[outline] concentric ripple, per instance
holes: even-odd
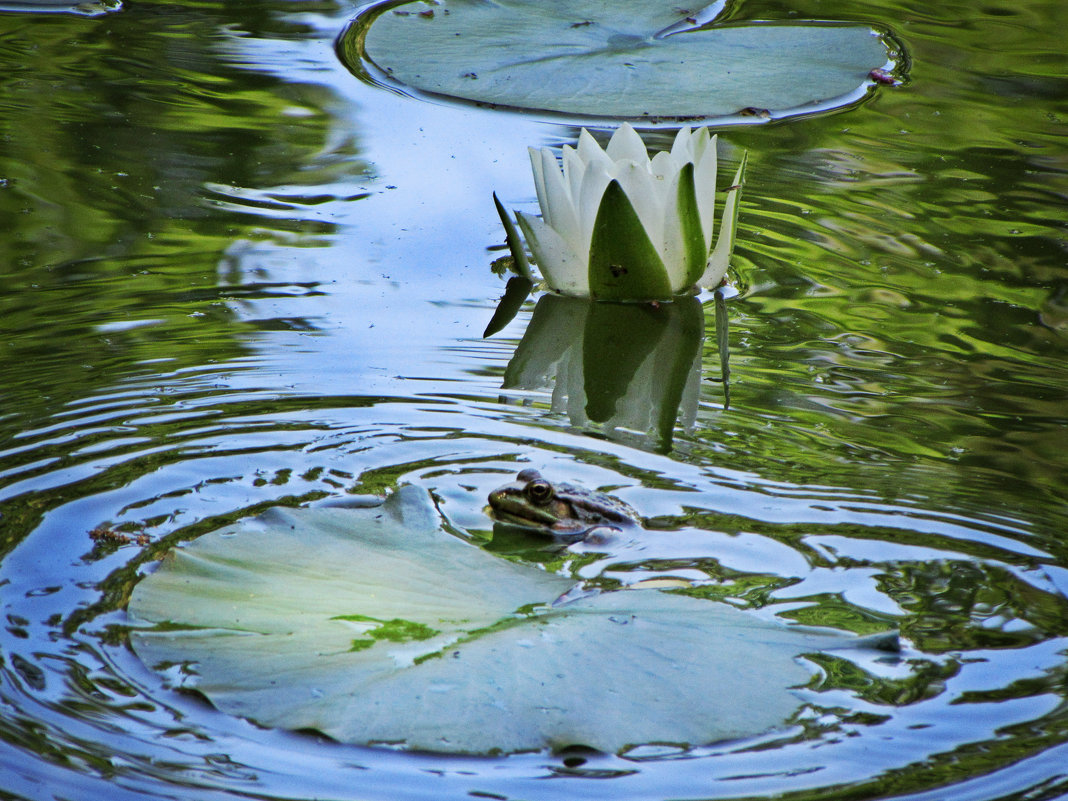
[[[512,208],[536,210],[525,147],[573,142],[577,129],[483,110],[419,103],[356,83],[336,59],[333,42],[354,10],[329,3],[179,4],[161,0],[98,16],[0,13],[0,382],[0,793],[21,799],[69,798],[612,799],[802,798],[1054,798],[1067,793],[1068,551],[1065,547],[1066,296],[1064,104],[1057,2],[927,10],[880,8],[913,53],[912,81],[847,114],[720,132],[724,164],[750,151],[729,314],[729,405],[715,336],[713,301],[701,297],[707,336],[667,437],[607,408],[636,403],[621,376],[593,409],[576,391],[580,360],[543,359],[526,374],[533,303],[492,339],[480,337],[504,286],[488,268],[502,248],[491,192]],[[338,745],[316,734],[263,730],[175,687],[183,666],[143,666],[129,648],[125,605],[133,587],[169,550],[274,505],[337,503],[410,483],[429,489],[449,531],[503,558],[524,561],[606,590],[649,582],[781,620],[864,632],[897,626],[904,640],[901,655],[856,661],[814,656],[800,714],[784,729],[747,741],[685,747],[647,744],[613,755],[567,751],[472,759]],[[495,528],[484,510],[487,493],[525,468],[615,494],[642,512],[646,526],[560,551]],[[873,9],[845,4],[840,14],[867,21]],[[611,375],[611,355],[581,377]],[[787,17],[791,10],[764,2],[761,15]]]

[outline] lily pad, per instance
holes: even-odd
[[[746,115],[758,120],[826,110],[859,100],[875,83],[868,74],[893,62],[887,40],[868,25],[804,21],[715,24],[711,18],[724,7],[721,2],[692,13],[670,0],[419,0],[406,3],[387,2],[365,11],[339,41],[339,54],[354,73],[385,83],[400,84],[422,92],[494,106],[563,113],[570,115],[646,120],[713,119]]]
[[[318,730],[344,742],[402,744],[415,749],[462,753],[512,752],[580,744],[610,752],[649,742],[695,744],[756,734],[783,724],[801,704],[790,688],[807,683],[812,673],[796,658],[798,654],[863,643],[854,636],[776,624],[723,604],[656,590],[617,591],[554,603],[574,582],[491,555],[445,532],[426,491],[407,486],[374,509],[275,509],[260,517],[205,536],[174,552],[136,587],[129,605],[135,650],[141,659],[207,696],[219,709],[274,727]]]

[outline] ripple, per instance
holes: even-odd
[[[350,7],[131,6],[102,20],[8,16],[4,109],[11,133],[0,161],[0,239],[9,258],[0,278],[0,605],[0,755],[9,791],[28,798],[471,798],[883,797],[1054,795],[1065,792],[1064,652],[1068,645],[1064,527],[1064,226],[1054,213],[1068,196],[1056,2],[1027,6],[896,8],[915,58],[912,81],[847,114],[721,132],[725,162],[750,150],[730,309],[731,404],[726,408],[709,302],[695,414],[663,448],[642,431],[614,432],[568,415],[548,387],[501,389],[531,310],[490,340],[479,339],[501,286],[486,270],[500,243],[489,190],[533,208],[524,147],[574,141],[574,129],[473,110],[414,103],[354,84],[334,60],[332,40],[351,15]],[[646,747],[619,755],[566,753],[471,759],[342,746],[312,734],[261,730],[170,687],[128,651],[124,605],[134,584],[173,548],[272,506],[341,502],[408,483],[430,489],[448,530],[478,547],[606,588],[670,579],[674,589],[783,620],[862,630],[896,624],[905,636],[901,658],[854,663],[816,659],[803,713],[785,729],[743,742],[687,748]],[[484,510],[487,493],[525,467],[619,495],[648,517],[644,529],[561,551],[498,536]]]
[[[342,778],[358,774],[358,787],[409,787],[400,798],[428,791],[459,798],[470,792],[514,792],[565,766],[569,756],[530,755],[487,763],[370,751],[277,732],[260,732],[170,691],[135,662],[122,644],[123,602],[139,573],[176,543],[274,503],[306,502],[414,482],[432,488],[447,519],[478,538],[491,534],[480,508],[486,493],[526,462],[595,486],[622,486],[618,494],[652,514],[652,529],[589,559],[554,561],[551,568],[628,583],[689,568],[696,591],[739,598],[758,610],[806,619],[816,608],[840,621],[915,617],[929,649],[935,635],[928,612],[907,611],[924,565],[971,564],[960,548],[995,564],[1026,566],[1043,556],[1019,543],[1024,521],[979,522],[913,505],[887,504],[870,491],[772,482],[732,470],[686,469],[665,457],[651,458],[637,471],[617,461],[627,447],[560,430],[529,439],[529,411],[496,422],[482,435],[457,424],[447,403],[385,398],[355,407],[350,398],[318,399],[314,409],[299,408],[310,399],[200,387],[166,397],[115,390],[66,413],[69,432],[81,431],[76,413],[114,424],[110,448],[93,443],[110,460],[91,487],[69,492],[70,475],[99,454],[38,474],[34,496],[50,510],[3,566],[7,613],[33,622],[27,636],[57,638],[79,654],[72,659],[42,658],[9,639],[4,652],[23,665],[17,679],[5,669],[4,702],[31,715],[7,720],[5,738],[63,750],[69,760],[108,760],[108,780],[127,793],[176,780],[192,798],[218,787],[280,791],[265,775],[301,775],[303,789],[349,797]],[[754,793],[799,786],[824,787],[856,779],[838,772],[857,755],[890,738],[897,747],[878,764],[888,767],[924,758],[932,738],[911,736],[917,725],[933,726],[943,748],[953,753],[1002,727],[1042,718],[1056,707],[1039,696],[993,707],[974,697],[963,720],[956,699],[991,683],[948,656],[942,662],[929,650],[908,655],[941,677],[908,706],[861,700],[859,708],[883,721],[878,726],[840,720],[818,709],[836,704],[835,693],[856,692],[825,681],[811,697],[811,711],[790,731],[765,738],[784,767],[769,774],[746,746],[695,749],[681,770],[675,753],[658,758],[639,753],[641,771],[626,757],[591,757],[588,764],[617,777],[639,777],[612,791],[620,798],[638,797],[700,780],[733,784],[741,775]],[[1008,676],[1035,675],[1057,662],[1056,648],[1027,637],[1006,651],[974,651]],[[137,524],[152,542],[87,550],[94,509],[122,510],[110,525]],[[60,590],[39,592],[54,573],[40,557],[43,550],[85,554]],[[1053,595],[1024,568],[1012,604]],[[887,693],[904,675],[873,663],[872,692]],[[967,630],[995,637],[996,602]],[[95,778],[63,767],[72,788],[93,792]],[[35,735],[16,734],[20,721],[37,720]],[[1027,666],[1010,667],[1016,650],[1029,651]],[[426,769],[447,778],[444,786],[419,778]],[[119,429],[132,427],[153,445],[133,441]],[[44,452],[58,447],[53,437],[34,440]],[[1032,613],[1015,606],[1004,624]],[[182,411],[159,416],[161,401]],[[1003,582],[969,582],[970,587],[1005,586]],[[818,758],[805,743],[823,741]],[[310,763],[324,766],[317,778],[307,771]],[[902,586],[887,596],[891,576]]]

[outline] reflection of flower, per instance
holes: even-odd
[[[552,388],[552,410],[566,413],[574,425],[594,427],[613,439],[632,438],[646,447],[669,448],[677,421],[688,428],[696,417],[700,379],[703,309],[697,298],[687,297],[670,304],[599,304],[579,299],[544,295],[539,299],[526,332],[505,371],[503,389],[533,391]]]
[[[738,190],[745,164],[744,157],[724,202],[718,241],[714,238],[715,183],[717,168],[716,137],[710,137],[706,128],[680,130],[670,152],[659,152],[650,160],[641,137],[625,122],[603,150],[584,128],[576,148],[563,146],[562,170],[550,149],[531,150],[531,159],[542,219],[519,212],[518,221],[549,288],[564,294],[610,300],[667,299],[696,285],[717,286],[725,274],[733,244]]]

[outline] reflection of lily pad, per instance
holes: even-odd
[[[122,0],[0,0],[0,13],[7,12],[38,13],[64,13],[85,16],[97,16],[122,9]]]
[[[890,56],[886,42],[868,26],[795,21],[703,26],[674,0],[469,0],[418,0],[402,4],[386,3],[369,10],[343,37],[339,52],[356,73],[376,72],[379,76],[425,92],[492,105],[581,115],[638,119],[721,118],[748,112],[765,118],[825,110],[858,100],[873,84],[868,73],[887,64]]]
[[[645,742],[700,743],[754,734],[782,724],[800,704],[789,688],[805,683],[811,673],[794,659],[800,653],[858,643],[852,636],[821,633],[766,622],[726,605],[652,590],[607,593],[555,606],[547,605],[573,582],[492,556],[443,532],[426,492],[408,486],[374,509],[273,510],[259,518],[204,537],[174,553],[136,588],[128,608],[135,623],[147,626],[133,635],[136,652],[150,665],[188,664],[189,681],[222,709],[270,726],[317,729],[342,741],[403,743],[415,748],[449,752],[510,752],[579,743],[611,752]]]

